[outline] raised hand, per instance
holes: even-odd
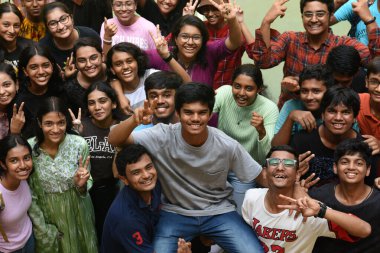
[[[253,127],[255,127],[257,131],[259,134],[260,139],[261,139],[266,135],[266,131],[264,125],[264,120],[262,116],[256,112],[252,112],[252,117],[250,123]]]
[[[155,36],[151,31],[149,31],[150,35],[154,42],[156,46],[156,49],[161,58],[165,59],[169,57],[170,55],[170,53],[167,41],[166,41],[164,36],[162,36],[159,25],[157,25],[156,28],[156,32]]]
[[[301,176],[307,173],[309,169],[309,164],[310,160],[314,158],[316,156],[310,152],[312,151],[307,151],[307,152],[300,154],[298,159],[299,167],[297,173]]]
[[[88,156],[84,164],[83,164],[82,160],[82,156],[79,156],[78,167],[78,168],[74,175],[74,182],[76,186],[76,187],[80,188],[84,187],[88,180],[90,176],[90,172],[87,170],[90,160],[90,156]]]
[[[17,111],[17,104],[14,104],[13,106],[13,110],[12,117],[10,123],[10,133],[15,134],[20,134],[23,127],[25,123],[25,117],[23,109],[24,105],[24,103],[23,101]]]
[[[189,1],[188,1],[186,5],[183,9],[182,15],[184,16],[187,15],[194,15],[195,13],[196,8],[198,4],[199,0],[194,0],[196,1],[191,0]]]
[[[371,135],[362,135],[363,138],[365,138],[365,142],[369,145],[372,150],[372,155],[375,155],[380,154],[380,140],[379,140],[375,137]]]
[[[282,208],[292,210],[300,211],[304,217],[316,216],[319,212],[320,208],[318,201],[313,199],[308,196],[303,197],[298,199],[291,198],[281,194],[278,196],[284,200],[288,201],[291,203],[288,205],[278,205],[279,208]]]
[[[104,17],[104,33],[103,40],[111,41],[113,36],[116,34],[118,29],[116,24],[114,23],[109,23],[106,17]]]
[[[368,4],[368,0],[358,0],[352,2],[352,8],[353,12],[357,14],[362,20],[364,22],[370,21],[369,20],[373,17],[369,10]]]
[[[273,23],[280,15],[281,18],[285,16],[285,11],[286,13],[287,8],[284,4],[290,0],[275,0],[275,1],[269,10],[266,14],[264,20],[269,23]]]
[[[81,122],[81,108],[78,109],[78,117],[75,117],[75,116],[71,109],[70,108],[68,109],[72,120],[72,124],[74,129],[78,132],[81,133],[83,130],[83,126]]]
[[[66,64],[64,70],[64,75],[65,79],[66,79],[72,76],[77,70],[75,64],[72,62],[74,61],[73,52],[69,55],[71,56],[67,58]]]
[[[236,17],[239,23],[243,23],[244,21],[244,13],[243,9],[239,6],[238,7],[238,11],[237,9]]]
[[[219,10],[226,20],[231,20],[235,18],[236,18],[239,7],[236,3],[236,0],[232,3],[228,2],[226,3],[223,1],[219,4],[213,1],[214,0],[209,0],[212,5]]]
[[[299,78],[294,76],[287,76],[283,78],[281,82],[281,88],[286,91],[291,92],[295,92],[299,90],[300,89],[299,82]]]
[[[142,124],[146,125],[151,123],[154,111],[154,110],[157,106],[157,99],[154,99],[151,104],[150,106],[149,103],[146,99],[144,102],[144,106],[139,108],[135,109],[133,116],[136,124],[138,125]]]

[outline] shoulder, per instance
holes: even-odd
[[[150,21],[145,18],[140,16],[135,23],[136,24],[144,24],[144,26],[152,26],[150,27],[145,27],[143,28],[148,28],[155,27],[155,25]]]
[[[217,99],[218,98],[223,98],[223,99],[227,97],[232,97],[232,86],[230,85],[224,85],[220,87],[219,87],[216,92],[215,98]]]
[[[247,190],[245,195],[244,202],[252,203],[256,202],[259,198],[263,197],[268,192],[268,188],[253,188],[255,189],[251,189]]]
[[[274,110],[278,112],[278,108],[276,104],[271,100],[259,94],[258,93],[255,103],[258,102],[257,104],[262,105],[260,106],[265,106],[267,110],[273,111]]]
[[[233,148],[233,149],[240,145],[240,143],[231,137],[229,136],[219,129],[212,127],[208,126],[209,133],[211,134],[215,141],[221,142],[220,143],[220,144],[224,144],[226,148]]]

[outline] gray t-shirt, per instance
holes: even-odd
[[[189,216],[204,216],[221,214],[235,210],[235,206],[231,203],[230,198],[232,192],[232,188],[227,182],[227,178],[228,172],[232,170],[241,181],[248,182],[256,178],[261,173],[261,167],[248,153],[239,143],[216,128],[208,127],[208,137],[206,142],[200,147],[194,147],[185,142],[182,136],[180,123],[167,125],[159,123],[154,127],[131,133],[135,142],[140,144],[147,148],[154,158],[154,163],[158,173],[164,195],[163,202],[163,210]]]

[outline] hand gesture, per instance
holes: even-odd
[[[243,8],[242,10],[240,6],[238,6],[238,11],[237,9],[236,17],[239,23],[244,23],[244,13]]]
[[[379,140],[375,137],[371,135],[362,135],[363,138],[365,138],[365,142],[369,145],[372,150],[372,155],[375,155],[380,154],[380,140]]]
[[[288,77],[284,77],[281,82],[281,88],[286,91],[289,92],[295,92],[299,90],[300,89],[299,82],[299,78],[294,76],[286,76]]]
[[[144,101],[144,106],[136,109],[134,112],[133,116],[135,121],[137,125],[143,124],[146,125],[151,123],[154,111],[154,110],[157,106],[157,99],[154,99],[151,105],[150,106],[147,100]]]
[[[118,29],[117,30],[117,25],[114,23],[109,23],[106,17],[104,17],[104,34],[103,39],[106,40],[112,40],[112,37],[116,34]]]
[[[235,19],[239,8],[236,3],[236,0],[232,3],[228,2],[229,3],[225,3],[223,0],[220,4],[218,4],[212,0],[210,0],[210,3],[221,12],[225,19],[230,20]]]
[[[191,250],[191,242],[186,242],[184,239],[180,238],[178,240],[178,246],[177,253],[189,253],[193,252]]]
[[[170,56],[170,53],[167,41],[166,41],[164,36],[162,36],[159,26],[158,24],[156,27],[156,35],[152,35],[154,34],[150,31],[149,30],[150,35],[154,42],[156,46],[156,49],[159,55],[164,59]]]
[[[120,97],[119,102],[121,111],[126,115],[130,115],[133,114],[133,111],[130,105],[130,102],[128,98],[124,96],[122,97]]]
[[[291,120],[300,124],[305,131],[311,132],[312,130],[317,128],[317,124],[316,120],[310,111],[294,110],[289,115],[289,116]]]
[[[362,20],[363,22],[367,22],[368,21],[373,17],[369,10],[368,4],[368,0],[358,0],[352,2],[352,8],[353,12],[357,14]]]
[[[66,64],[64,70],[64,75],[65,79],[67,79],[73,75],[77,70],[75,64],[72,62],[74,61],[73,58],[74,58],[73,55],[73,51],[70,56],[70,57],[67,58]]]
[[[290,204],[286,205],[278,205],[279,208],[282,208],[292,210],[300,211],[304,217],[308,217],[315,216],[319,213],[320,207],[318,201],[313,199],[308,196],[305,196],[301,198],[297,199],[291,198],[280,194],[279,197],[290,202]]]
[[[79,188],[82,188],[87,182],[90,176],[90,172],[87,170],[90,160],[90,156],[88,156],[86,160],[84,165],[83,166],[82,160],[82,156],[79,156],[78,166],[79,166],[77,170],[74,175],[74,181],[75,185]]]
[[[78,109],[78,117],[76,118],[74,114],[70,108],[68,109],[72,120],[72,124],[74,129],[75,130],[79,133],[82,133],[83,129],[83,126],[81,122],[81,108]]]
[[[196,1],[190,0],[183,9],[183,14],[182,14],[183,16],[188,15],[194,15],[195,13],[196,8],[198,4],[199,0],[194,0]]]
[[[280,15],[280,18],[284,17],[286,12],[287,8],[284,4],[290,0],[275,0],[275,1],[269,10],[266,14],[264,19],[269,23],[273,23]]]
[[[24,102],[22,102],[18,110],[17,109],[17,104],[14,104],[13,106],[13,110],[12,117],[10,123],[10,133],[15,134],[20,134],[23,127],[25,123],[25,117],[23,109],[24,105]]]
[[[298,159],[299,167],[297,173],[301,176],[305,175],[308,172],[309,168],[309,161],[315,157],[315,155],[310,152],[312,151],[307,151],[306,153],[300,154]]]
[[[254,127],[255,127],[260,136],[264,137],[266,133],[266,131],[264,125],[264,120],[262,116],[256,112],[252,112],[252,116],[250,124]]]

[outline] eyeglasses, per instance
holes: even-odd
[[[216,7],[209,5],[208,5],[198,8],[198,12],[202,14],[203,15],[205,15],[209,13],[210,12],[215,12],[219,11]]]
[[[303,13],[303,17],[305,17],[307,19],[312,19],[315,15],[317,19],[321,19],[325,17],[328,12],[324,11],[310,12],[308,11]]]
[[[60,17],[59,20],[52,20],[47,23],[47,24],[50,29],[54,29],[57,28],[58,24],[59,23],[63,24],[67,24],[69,20],[70,16],[71,15],[64,15]]]
[[[271,158],[267,158],[266,160],[268,165],[275,168],[279,167],[280,163],[282,163],[285,168],[295,168],[297,165],[297,160],[291,159],[287,159]]]
[[[95,54],[91,55],[89,58],[85,58],[83,57],[77,58],[77,64],[85,65],[88,62],[92,63],[90,64],[95,64],[99,62],[100,56],[100,54]]]
[[[184,42],[188,42],[190,39],[191,38],[193,42],[200,42],[202,40],[202,36],[198,34],[192,35],[192,36],[188,34],[184,33],[182,33],[177,36]]]
[[[375,87],[373,88],[377,88],[380,84],[380,81],[375,79],[369,79],[368,82],[369,85]]]
[[[114,1],[113,6],[115,10],[121,10],[124,5],[126,9],[131,10],[135,7],[135,3],[134,1],[131,1],[127,2],[115,2]]]

